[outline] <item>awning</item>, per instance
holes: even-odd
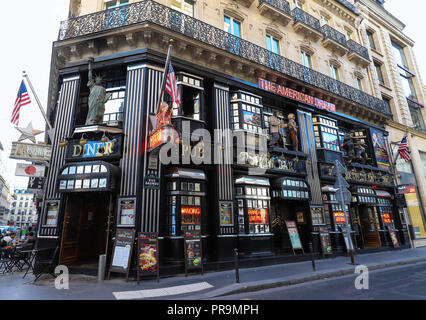
[[[310,198],[309,189],[308,185],[304,180],[291,177],[282,177],[274,180],[273,185],[272,198],[278,198],[296,200],[309,200]]]
[[[207,180],[206,174],[203,171],[194,169],[178,168],[174,168],[169,171],[165,176],[165,177],[172,178],[191,179],[202,180]]]
[[[353,201],[355,198],[359,204],[372,205],[377,205],[378,202],[377,199],[376,193],[374,189],[370,187],[360,186],[356,186],[351,188],[352,194],[356,197],[353,197]]]
[[[391,205],[391,200],[392,196],[389,192],[381,190],[376,190],[377,199],[379,206],[385,206],[390,207]]]
[[[242,177],[237,177],[235,180],[235,184],[248,184],[253,185],[270,186],[270,184],[269,179],[265,178],[257,178],[245,176],[240,176]]]
[[[82,162],[65,165],[60,171],[57,184],[57,191],[63,193],[86,192],[92,192],[111,191],[115,190],[120,170],[117,166],[111,164],[103,161],[92,161],[90,162]]]

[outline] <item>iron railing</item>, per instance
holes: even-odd
[[[290,3],[285,0],[259,0],[259,5],[263,3],[266,3],[288,15],[291,15]]]
[[[292,14],[294,21],[294,25],[295,23],[300,22],[322,33],[322,32],[319,20],[306,12],[299,8],[294,8],[292,12]]]
[[[324,39],[328,38],[340,44],[345,47],[348,47],[345,35],[333,28],[326,24],[324,24],[321,28],[323,32],[324,36]]]
[[[129,5],[70,19],[61,23],[59,35],[59,41],[90,35],[101,32],[136,24],[149,22],[222,50],[232,53],[247,60],[272,69],[281,73],[288,77],[302,81],[308,84],[355,102],[377,112],[390,116],[389,112],[386,107],[385,102],[357,89],[314,70],[307,68],[302,65],[243,39],[234,36],[220,29],[151,0],[144,0]],[[294,19],[303,19],[321,30],[318,19],[309,16],[296,8],[293,12]]]
[[[364,47],[351,39],[347,41],[347,45],[351,53],[352,52],[353,52],[359,55],[368,60],[370,60],[368,49]]]

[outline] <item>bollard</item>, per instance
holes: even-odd
[[[351,260],[351,265],[356,265],[355,261],[354,260],[353,250],[347,250],[349,251],[349,255]]]
[[[240,283],[239,276],[239,272],[238,257],[239,253],[238,255],[238,249],[236,248],[234,248],[235,264],[236,279],[236,283]]]
[[[98,273],[98,281],[103,281],[105,276],[105,272],[106,258],[106,254],[101,254],[103,255],[99,255]]]
[[[311,243],[310,241],[309,246],[311,252],[312,264],[313,271],[316,271],[315,261],[313,248],[312,241]]]

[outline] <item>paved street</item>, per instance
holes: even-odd
[[[369,272],[369,290],[356,290],[354,283],[356,275],[350,275],[332,279],[315,281],[292,286],[254,292],[252,293],[245,293],[217,298],[226,300],[241,299],[266,300],[426,300],[426,263],[418,263],[418,264]]]

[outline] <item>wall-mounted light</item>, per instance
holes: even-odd
[[[85,139],[85,135],[84,132],[79,142],[80,145],[83,146],[88,142],[86,138]]]
[[[65,138],[61,138],[63,139],[59,142],[59,146],[62,147],[63,147],[67,146],[68,142],[67,141]]]
[[[101,142],[105,143],[110,141],[110,140],[106,135],[104,131],[102,138],[101,137]]]

